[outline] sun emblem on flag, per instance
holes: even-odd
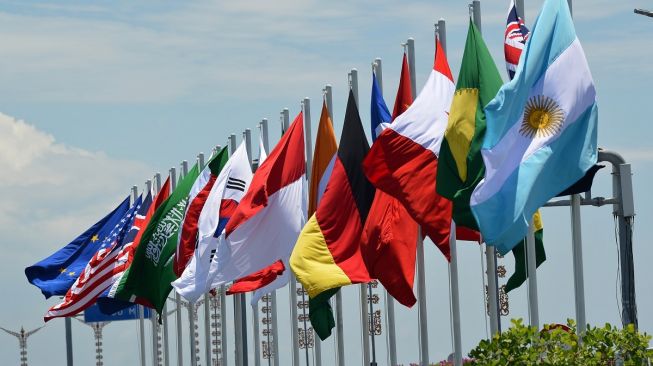
[[[520,131],[521,134],[529,138],[538,137],[548,137],[554,135],[560,131],[565,118],[564,113],[556,101],[549,97],[541,95],[530,97],[526,105],[523,119]]]

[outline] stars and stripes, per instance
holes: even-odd
[[[504,51],[507,69],[510,79],[514,77],[521,54],[526,42],[530,35],[530,31],[526,27],[523,19],[519,17],[514,0],[511,0],[508,13],[504,44]]]
[[[126,262],[127,253],[132,245],[143,225],[147,211],[151,203],[151,195],[147,195],[144,203],[140,196],[120,221],[102,241],[101,248],[91,259],[75,282],[66,294],[62,302],[52,307],[44,316],[44,320],[47,321],[55,317],[62,317],[71,316],[80,312],[92,305],[101,294],[114,283],[124,270],[123,266]]]

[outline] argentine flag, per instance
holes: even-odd
[[[546,0],[521,57],[514,79],[501,87],[494,99],[486,106],[487,130],[481,153],[486,167],[485,175],[472,194],[470,205],[486,244],[494,246],[504,255],[526,236],[530,219],[538,208],[582,177],[597,162],[597,118],[596,91],[583,49],[576,35],[567,0]]]

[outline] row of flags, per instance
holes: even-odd
[[[538,210],[550,197],[587,191],[596,170],[596,95],[587,63],[576,34],[566,0],[547,0],[531,34],[511,5],[506,33],[506,63],[513,80],[504,84],[477,27],[470,21],[460,72],[456,83],[438,38],[432,70],[423,88],[413,101],[407,60],[404,54],[399,88],[391,115],[373,74],[371,112],[372,147],[368,143],[353,92],[349,93],[341,138],[338,144],[326,105],[322,106],[309,182],[307,178],[303,113],[299,113],[268,157],[261,143],[258,167],[254,173],[243,142],[230,156],[225,148],[215,153],[201,170],[196,163],[174,188],[170,178],[156,195],[148,191],[130,206],[128,197],[116,209],[58,252],[25,270],[28,280],[41,289],[45,296],[64,296],[63,300],[48,311],[45,320],[60,316],[70,316],[97,302],[107,313],[133,302],[152,307],[160,313],[172,288],[192,303],[213,288],[231,283],[230,293],[256,291],[253,300],[288,283],[291,269],[309,294],[309,315],[314,328],[322,340],[329,336],[335,324],[329,300],[341,287],[378,279],[393,297],[408,307],[416,302],[413,289],[417,235],[428,236],[448,260],[450,230],[455,227],[457,239],[493,244],[503,254],[512,250],[516,260],[516,271],[507,284],[509,289],[517,288],[526,278],[524,239],[531,220],[536,229],[537,265],[545,260],[542,223]]]

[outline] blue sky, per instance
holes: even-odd
[[[142,187],[145,180],[219,144],[224,145],[229,134],[255,128],[261,118],[269,118],[272,144],[279,138],[279,112],[286,106],[294,118],[303,97],[311,97],[315,127],[325,83],[333,84],[335,128],[339,136],[346,100],[348,70],[359,69],[361,117],[368,128],[371,60],[382,57],[384,88],[390,105],[396,90],[402,53],[401,43],[409,37],[415,37],[418,90],[429,72],[433,55],[433,23],[442,18],[447,19],[448,53],[454,76],[458,73],[468,19],[466,1],[358,1],[268,1],[244,2],[64,1],[3,1],[0,5],[0,157],[2,202],[0,209],[0,230],[3,234],[0,286],[8,296],[0,305],[0,326],[13,329],[42,326],[41,316],[57,299],[44,301],[38,290],[27,283],[22,270],[71,240],[117,204],[133,184]],[[650,46],[652,19],[632,14],[635,7],[653,7],[651,1],[576,0],[573,5],[578,35],[585,50],[599,92],[599,145],[622,153],[633,166],[637,216],[635,222],[635,261],[640,327],[653,333],[652,297],[648,280],[653,274],[648,262],[653,256],[646,229],[653,216],[649,206],[653,198],[646,187],[652,178],[653,156],[649,108],[653,50]],[[616,282],[618,269],[611,208],[583,208],[583,232],[588,322],[619,324]],[[543,210],[548,261],[538,271],[542,322],[563,322],[574,315],[569,218],[568,208],[552,208]],[[439,361],[451,351],[446,265],[432,245],[426,245],[431,361]],[[474,244],[460,244],[460,263],[463,341],[466,351],[485,336],[479,247]],[[113,323],[105,328],[105,365],[136,364],[138,357],[136,323]],[[64,364],[63,321],[54,320],[29,340],[30,360],[37,364]],[[483,34],[499,68],[503,72],[502,37],[508,0],[483,0]],[[417,361],[417,310],[397,307],[399,362]],[[94,358],[91,330],[76,323],[74,327],[76,363],[89,365]],[[19,356],[15,340],[0,334],[0,363],[13,364]],[[510,296],[511,317],[527,317],[525,286]],[[347,307],[344,319],[357,325],[357,289],[344,289]],[[288,339],[287,290],[281,290],[282,341]],[[594,195],[610,196],[608,168],[597,179]],[[352,325],[347,351],[355,361],[360,357],[359,336]],[[527,1],[526,22],[531,25],[542,1]],[[332,341],[325,344],[324,365],[333,364]],[[379,358],[385,359],[385,341],[380,340]],[[282,361],[290,345],[281,343]],[[506,257],[505,264],[511,269],[513,259]]]

